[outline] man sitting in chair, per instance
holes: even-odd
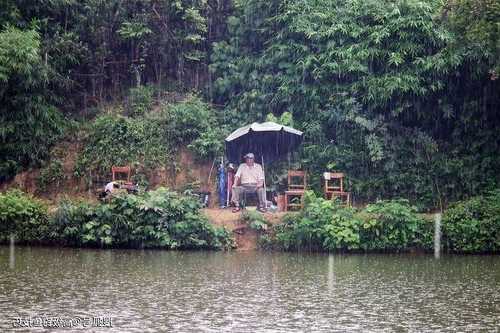
[[[245,193],[252,193],[256,192],[258,197],[259,211],[264,212],[266,211],[266,200],[264,186],[264,175],[262,167],[260,164],[254,162],[254,153],[249,153],[244,156],[245,162],[240,165],[235,175],[234,183],[232,189],[232,201],[235,205],[235,208],[231,211],[236,212],[240,211],[239,203],[241,195]]]

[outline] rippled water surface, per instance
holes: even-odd
[[[389,331],[500,331],[500,256],[445,256],[438,260],[430,256],[412,255],[338,255],[243,252],[183,252],[120,250],[99,250],[15,247],[0,247],[0,331],[26,331],[28,328],[14,328],[17,319],[46,316],[61,318],[111,318],[113,327],[76,327],[49,331],[80,332],[175,332],[218,331],[234,332]],[[45,331],[40,327],[30,327],[30,331]]]

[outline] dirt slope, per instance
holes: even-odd
[[[81,143],[77,141],[66,141],[58,143],[53,149],[51,155],[61,159],[62,163],[64,178],[57,184],[50,184],[45,188],[40,188],[38,184],[41,169],[37,168],[29,169],[18,174],[11,180],[0,184],[0,191],[5,191],[12,188],[18,188],[25,192],[33,194],[52,203],[56,203],[65,198],[93,201],[97,199],[96,192],[100,187],[96,185],[88,187],[89,179],[75,177],[74,172],[78,154],[82,147]],[[216,180],[216,173],[215,166],[210,176],[210,171],[212,168],[213,161],[198,162],[187,149],[181,147],[175,164],[161,167],[148,171],[147,176],[149,184],[149,189],[154,189],[162,186],[177,190],[182,189],[188,184],[198,182],[202,191],[208,191],[212,193],[210,203],[210,207],[217,207]]]
[[[232,232],[235,238],[238,251],[256,250],[258,247],[258,242],[259,234],[254,230],[248,227],[248,225],[241,221],[241,212],[236,213],[232,213],[230,209],[223,209],[214,208],[210,209],[204,209],[203,212],[208,218],[211,223],[218,226],[223,226],[227,229]],[[285,213],[280,212],[278,213],[267,213],[263,214],[266,220],[272,224],[278,224]]]

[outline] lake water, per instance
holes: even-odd
[[[227,332],[322,332],[442,331],[500,331],[500,256],[444,256],[439,259],[422,255],[344,255],[244,252],[179,252],[136,250],[101,250],[24,247],[0,247],[0,331],[44,331],[42,324],[56,327],[67,326],[50,332],[194,332],[198,331]]]

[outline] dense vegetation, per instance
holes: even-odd
[[[129,195],[118,196],[108,203],[94,204],[64,201],[50,214],[44,202],[15,190],[0,194],[0,242],[5,243],[13,235],[18,242],[30,244],[54,244],[66,246],[190,249],[228,249],[234,246],[233,239],[226,229],[213,227],[199,211],[200,205],[198,200],[160,188],[137,196]],[[244,212],[241,217],[242,222],[261,234],[260,245],[268,249],[328,251],[386,251],[431,250],[433,246],[433,220],[417,213],[415,207],[404,200],[381,201],[370,205],[363,209],[344,208],[331,201],[316,197],[311,191],[307,193],[305,209],[297,214],[288,214],[281,224],[272,226],[257,212]],[[500,193],[495,191],[482,196],[478,196],[455,204],[443,213],[442,246],[445,251],[465,253],[500,252]]]
[[[200,203],[196,199],[171,192],[163,188],[140,195],[125,195],[115,197],[111,202],[94,205],[85,203],[62,202],[53,214],[49,214],[46,206],[41,202],[18,191],[11,191],[0,195],[0,242],[6,242],[13,234],[17,242],[32,244],[54,244],[68,246],[147,248],[186,249],[229,249],[233,247],[233,240],[226,229],[213,227],[199,211]]]
[[[16,238],[26,242],[36,242],[48,235],[48,229],[49,221],[48,208],[44,203],[17,190],[13,190],[5,193],[0,193],[0,242],[5,242],[10,239],[10,235],[15,235]]]
[[[169,167],[182,146],[190,148],[198,159],[211,160],[223,152],[222,138],[234,128],[253,121],[276,120],[305,131],[305,139],[294,165],[309,170],[312,188],[318,193],[322,171],[342,170],[349,176],[348,187],[357,202],[375,202],[362,209],[344,208],[309,193],[304,211],[287,217],[282,225],[271,227],[259,214],[244,213],[241,220],[262,235],[262,246],[290,250],[357,251],[403,251],[411,249],[429,250],[432,245],[432,222],[417,211],[443,209],[443,249],[470,253],[499,251],[500,245],[500,158],[500,92],[500,0],[292,0],[40,0],[0,0],[0,183],[26,168],[41,167],[37,185],[42,188],[64,181],[63,154],[51,149],[58,141],[76,137],[82,142],[74,172],[89,182],[96,175],[107,176],[112,164],[132,164],[139,182],[147,182],[147,173],[157,167]],[[0,193],[0,240],[5,243],[12,233],[19,242],[99,247],[155,247],[173,249],[220,249],[233,247],[228,231],[211,226],[199,211],[199,203],[189,197],[161,189],[136,196],[120,196],[107,203],[63,202],[51,213],[43,202],[16,191]],[[287,162],[282,161],[267,178],[277,185]]]
[[[140,117],[126,115],[124,110],[117,110],[118,114],[107,114],[96,117],[83,132],[83,149],[78,155],[75,171],[76,175],[90,181],[96,176],[105,176],[108,180],[112,165],[131,165],[134,170],[134,181],[146,185],[148,181],[148,173],[159,167],[175,168],[174,164],[179,153],[179,148],[186,146],[197,159],[211,160],[222,153],[224,133],[218,124],[217,114],[214,109],[195,96],[188,96],[184,101],[174,104],[158,105],[153,111],[151,103],[134,103],[128,109],[131,114],[141,113]]]
[[[500,5],[498,0],[464,0],[443,2],[432,0],[369,1],[307,0],[294,1],[272,0],[177,0],[173,1],[97,0],[16,1],[8,0],[0,3],[0,181],[4,181],[26,167],[46,165],[51,146],[63,136],[71,119],[87,119],[100,112],[100,106],[113,100],[124,101],[122,111],[100,116],[90,125],[83,124],[88,142],[78,165],[96,170],[106,170],[110,163],[125,161],[147,168],[163,161],[182,140],[200,153],[201,158],[220,154],[222,133],[248,122],[275,119],[287,112],[294,126],[305,131],[306,140],[299,155],[299,163],[312,172],[312,186],[319,188],[319,170],[341,169],[350,175],[350,187],[360,201],[404,197],[424,208],[446,207],[447,203],[498,188],[500,180],[497,171],[500,167],[498,126],[500,51],[499,25]],[[206,131],[200,131],[197,108],[209,108],[200,101],[195,107],[180,106],[178,119],[171,124],[166,112],[152,117],[152,108],[162,101],[165,91],[185,92],[192,89],[218,108],[216,120],[203,125]],[[132,150],[129,157],[111,148],[123,144],[144,145],[145,151]]]
[[[95,114],[95,109],[107,101],[124,97],[132,86],[130,96],[133,112],[126,111],[128,116],[138,116],[147,107],[148,89],[143,89],[146,84],[153,84],[158,88],[156,97],[160,97],[165,89],[183,91],[188,88],[202,90],[207,80],[207,68],[211,43],[221,38],[224,32],[224,13],[229,5],[218,1],[191,0],[159,1],[86,0],[26,1],[5,0],[0,3],[0,181],[8,179],[26,167],[40,166],[48,157],[50,147],[64,134],[66,118],[78,118]]]
[[[410,249],[432,250],[434,225],[431,221],[418,214],[415,207],[411,205],[405,200],[380,201],[360,210],[341,206],[334,201],[316,197],[313,192],[308,192],[306,198],[304,209],[298,214],[291,214],[284,218],[284,222],[276,226],[266,235],[261,243],[265,247],[271,247],[288,250],[341,251],[406,251]]]
[[[434,222],[431,216],[417,214],[416,208],[404,200],[379,201],[362,209],[346,208],[331,201],[316,197],[313,193],[308,193],[304,209],[299,213],[286,216],[283,222],[270,228],[260,228],[255,230],[267,230],[261,234],[260,245],[264,248],[271,249],[321,251],[407,251],[411,250],[428,251],[433,250]],[[469,253],[500,252],[500,196],[498,190],[483,196],[478,196],[465,201],[458,202],[444,212],[442,230],[442,249],[448,252]],[[250,220],[252,224],[258,226],[262,225],[258,218],[247,215],[246,220]]]
[[[7,179],[26,166],[38,165],[48,157],[49,148],[61,137],[65,123],[61,114],[54,105],[50,91],[51,79],[54,73],[49,70],[42,60],[40,51],[41,45],[40,35],[35,28],[23,31],[12,26],[7,26],[0,31],[0,181]],[[0,27],[4,26],[0,19]]]
[[[304,130],[306,139],[301,156],[301,163],[313,172],[313,184],[319,185],[319,170],[338,169],[348,172],[357,199],[365,201],[381,198],[406,197],[422,207],[444,207],[446,203],[480,192],[498,187],[500,160],[497,152],[500,147],[498,132],[499,82],[498,78],[500,1],[456,1],[444,3],[430,0],[424,1],[309,0],[291,1],[254,1],[239,2],[234,14],[228,20],[228,38],[215,44],[211,67],[216,78],[214,86],[216,103],[224,103],[238,120],[263,119],[269,111],[277,115],[287,111],[291,112],[296,126]]]
[[[482,196],[476,196],[466,201],[454,203],[445,213],[443,219],[443,231],[445,246],[451,250],[474,253],[481,252],[496,252],[500,251],[500,191],[497,190]]]

